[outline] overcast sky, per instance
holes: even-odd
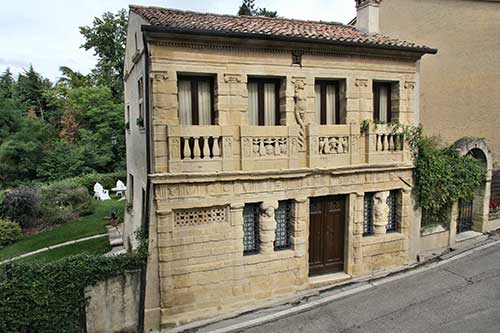
[[[174,8],[197,11],[230,14],[236,14],[242,0],[210,0],[206,1],[182,0],[137,0],[133,1],[121,0],[44,0],[4,0],[0,14],[0,73],[9,68],[16,74],[33,64],[35,69],[52,80],[56,80],[59,74],[58,67],[63,65],[86,74],[95,65],[95,60],[92,50],[86,51],[78,47],[84,42],[77,27],[91,24],[95,16],[99,16],[106,11],[115,12],[122,8],[127,8],[130,3]],[[256,0],[256,6],[279,11],[279,15],[289,18],[335,21],[346,23],[355,16],[354,0]]]

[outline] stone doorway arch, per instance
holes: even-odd
[[[462,156],[469,155],[479,160],[484,166],[486,170],[486,178],[483,185],[476,193],[472,203],[472,230],[483,233],[488,231],[488,217],[489,211],[490,191],[492,176],[492,167],[493,165],[491,152],[485,140],[478,138],[462,138],[455,143],[454,146],[458,153]]]

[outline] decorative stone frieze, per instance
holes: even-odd
[[[413,81],[405,81],[404,86],[405,89],[414,90],[415,88],[415,82]]]
[[[224,82],[227,83],[240,83],[242,82],[242,78],[241,74],[224,74]]]
[[[355,86],[358,87],[362,87],[364,88],[368,87],[368,80],[366,79],[356,79],[355,82]]]
[[[356,2],[356,7],[358,10],[369,5],[372,5],[379,6],[379,4],[383,1],[381,0],[355,0]]]
[[[377,192],[374,196],[374,204],[373,208],[374,214],[373,219],[374,231],[374,235],[381,235],[386,234],[386,226],[388,221],[389,211],[389,207],[387,204],[387,199],[390,194],[390,191],[383,191]]]

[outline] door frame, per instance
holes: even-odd
[[[344,216],[343,221],[344,225],[343,242],[343,265],[342,269],[337,272],[332,272],[328,273],[311,275],[309,267],[310,244],[309,235],[308,237],[307,260],[307,267],[308,277],[312,277],[340,273],[347,273],[348,263],[350,251],[349,246],[349,232],[351,227],[349,222],[350,220],[350,206],[351,196],[348,194],[339,194],[331,194],[315,196],[308,197],[308,211],[307,218],[308,236],[310,233],[311,228],[310,221],[310,211],[311,201],[315,199],[328,198],[342,198],[344,202]]]

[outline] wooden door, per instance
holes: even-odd
[[[309,276],[338,272],[344,270],[344,243],[345,221],[345,207],[346,201],[344,196],[328,196],[330,197],[312,198],[310,201],[309,254]]]

